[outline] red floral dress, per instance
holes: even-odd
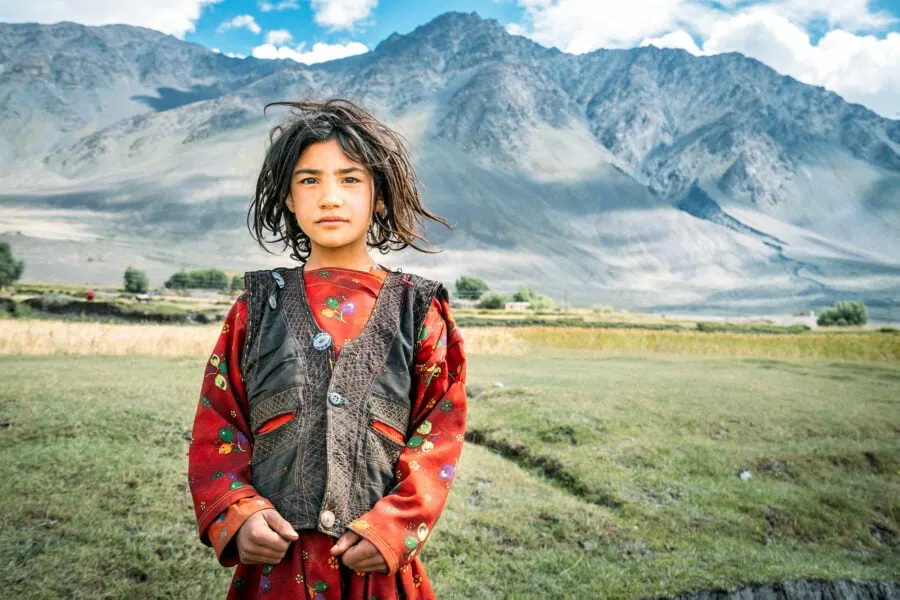
[[[395,468],[398,486],[348,527],[376,546],[388,565],[389,573],[355,572],[329,553],[337,539],[315,530],[300,530],[298,541],[291,543],[282,561],[275,565],[246,565],[239,562],[234,534],[251,514],[273,506],[252,487],[250,472],[253,439],[249,428],[248,405],[239,365],[246,334],[247,302],[242,294],[231,308],[205,370],[189,453],[188,476],[202,543],[212,546],[221,565],[236,566],[227,599],[302,598],[304,594],[314,600],[345,598],[371,600],[434,598],[432,588],[418,555],[445,505],[462,448],[467,406],[465,394],[466,366],[462,338],[444,299],[434,298],[417,340],[413,399],[408,436]],[[319,326],[333,337],[336,352],[364,328],[387,272],[375,266],[368,272],[338,268],[303,271],[308,297]],[[292,418],[287,414],[262,425],[268,431]]]

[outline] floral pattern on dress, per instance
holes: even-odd
[[[409,435],[395,467],[396,486],[371,509],[348,527],[375,545],[388,565],[388,573],[356,572],[329,553],[337,538],[312,530],[301,530],[298,541],[291,543],[282,561],[275,565],[245,565],[239,562],[234,536],[246,519],[259,510],[275,507],[252,487],[249,468],[252,449],[246,394],[239,365],[247,330],[246,294],[242,294],[231,308],[206,368],[192,434],[188,471],[201,542],[214,548],[219,564],[236,567],[228,593],[228,599],[262,598],[266,599],[306,597],[315,600],[350,598],[355,600],[435,598],[419,554],[430,535],[446,503],[463,444],[466,419],[465,372],[466,363],[461,336],[444,298],[434,298],[417,341]],[[336,355],[347,341],[358,334],[368,319],[387,272],[377,268],[367,272],[332,267],[303,273],[311,306],[331,309],[335,314],[314,311],[319,326],[333,337]],[[215,381],[221,374],[225,386]]]

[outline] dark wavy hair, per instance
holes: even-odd
[[[251,234],[263,249],[271,253],[266,244],[283,242],[283,250],[291,246],[291,257],[305,264],[311,251],[310,240],[286,205],[295,164],[302,153],[310,144],[336,139],[344,153],[352,160],[368,167],[374,178],[374,198],[382,197],[385,207],[384,213],[375,212],[367,234],[367,246],[378,248],[382,254],[410,246],[422,252],[436,253],[417,246],[416,240],[431,244],[419,231],[426,219],[437,222],[452,230],[446,219],[430,213],[421,202],[418,189],[420,185],[401,135],[380,122],[365,110],[347,99],[333,98],[325,101],[273,102],[265,105],[264,112],[271,106],[285,106],[291,109],[289,117],[270,131],[270,141],[247,215],[247,224]],[[264,239],[267,232],[273,235],[272,239]]]

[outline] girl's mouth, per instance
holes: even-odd
[[[327,227],[337,227],[347,222],[345,220],[337,219],[324,219],[317,222],[320,226]]]

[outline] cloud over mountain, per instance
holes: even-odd
[[[341,95],[358,101],[399,129],[410,142],[428,205],[456,225],[452,233],[438,228],[427,232],[446,254],[436,259],[405,252],[402,261],[448,281],[461,274],[479,275],[508,291],[523,283],[582,302],[716,311],[726,304],[757,313],[832,301],[850,294],[865,298],[874,311],[886,310],[900,289],[900,124],[828,92],[779,74],[758,61],[735,53],[696,56],[684,51],[651,47],[568,54],[507,32],[499,23],[470,14],[446,13],[406,35],[392,35],[365,54],[307,66],[291,61],[234,60],[145,30],[123,27],[0,25],[0,53],[16,57],[0,90],[4,153],[4,210],[15,208],[20,229],[30,210],[57,211],[63,221],[76,210],[81,228],[141,241],[148,261],[162,272],[175,265],[260,264],[243,226],[247,202],[275,114],[263,118],[262,105],[274,100]],[[42,263],[65,274],[96,267],[77,262],[79,251]],[[66,61],[77,60],[84,78],[70,79]]]

